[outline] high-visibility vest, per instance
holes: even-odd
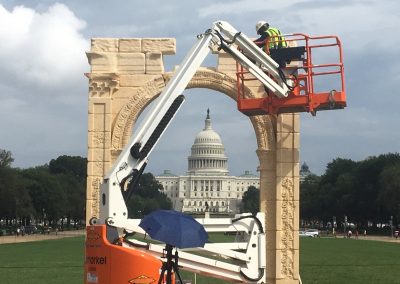
[[[271,27],[265,32],[267,33],[269,37],[268,39],[269,45],[269,49],[287,47],[287,43],[281,33],[277,28],[273,28]],[[266,50],[266,45],[265,48]]]

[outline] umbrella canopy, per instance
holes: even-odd
[[[179,248],[204,247],[204,245],[208,239],[208,235],[203,226],[192,217],[189,215],[179,212],[171,210],[157,210],[144,217],[141,221],[139,225],[145,232],[149,234],[151,238]]]

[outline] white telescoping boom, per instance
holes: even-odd
[[[211,49],[217,47],[223,49],[260,81],[272,92],[278,97],[286,97],[288,91],[287,82],[283,81],[279,74],[279,65],[256,45],[245,35],[232,27],[228,22],[220,21],[214,23],[212,28],[197,36],[198,41],[186,56],[158,98],[153,109],[147,115],[137,132],[131,138],[112,167],[105,176],[101,188],[100,219],[108,218],[108,222],[113,222],[114,226],[125,227],[127,219],[127,211],[124,199],[129,197],[130,191],[122,187],[128,178],[140,175],[146,165],[148,156],[185,98],[181,95]],[[270,75],[274,76],[273,80]]]

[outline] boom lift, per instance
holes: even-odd
[[[131,196],[148,161],[148,157],[160,137],[169,124],[184,100],[182,93],[209,52],[215,48],[222,49],[233,57],[238,62],[238,105],[240,110],[249,115],[261,113],[275,114],[283,112],[284,107],[275,107],[283,99],[285,103],[302,92],[301,96],[309,97],[310,91],[307,87],[312,85],[312,70],[317,67],[311,65],[311,47],[306,47],[306,56],[302,59],[305,63],[300,65],[295,71],[293,67],[283,68],[270,56],[253,43],[250,39],[226,22],[218,21],[213,24],[212,28],[197,36],[198,41],[190,51],[158,98],[153,108],[147,115],[137,132],[131,138],[115,163],[105,176],[100,189],[100,215],[98,219],[92,218],[87,229],[85,271],[85,283],[109,284],[114,283],[152,283],[157,281],[162,264],[163,246],[137,241],[127,240],[127,234],[134,233],[145,236],[145,232],[138,226],[140,219],[129,219],[126,204]],[[242,242],[215,244],[207,244],[199,250],[208,252],[219,257],[215,259],[190,253],[185,251],[180,251],[179,264],[183,269],[206,274],[233,282],[242,283],[266,283],[265,266],[265,236],[264,231],[265,217],[263,213],[259,213],[255,216],[244,214],[238,215],[233,218],[211,218],[197,219],[205,228],[207,232],[241,232],[245,237]],[[243,91],[247,79],[258,80],[265,86],[268,96],[260,99],[246,98]],[[310,70],[303,75],[295,76],[300,68]],[[315,111],[318,107],[308,108],[304,106],[300,111]],[[284,60],[297,59],[290,53]],[[305,100],[307,105],[314,100],[310,99]],[[337,91],[333,96],[333,100],[337,99]],[[300,88],[299,81],[304,85]],[[346,102],[342,102],[342,108]]]

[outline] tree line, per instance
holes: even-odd
[[[400,156],[397,152],[370,157],[361,161],[338,158],[327,164],[325,173],[320,176],[310,173],[300,184],[300,217],[304,222],[314,224],[325,224],[336,221],[339,225],[346,217],[348,222],[353,223],[362,228],[378,224],[391,224],[396,225],[400,223]],[[0,219],[3,224],[9,225],[13,222],[24,224],[34,221],[47,222],[54,225],[61,220],[78,222],[85,219],[87,160],[83,157],[63,155],[44,165],[25,169],[13,168],[12,164],[13,160],[11,152],[0,149]],[[127,204],[130,218],[140,218],[156,209],[172,209],[172,203],[160,190],[162,186],[151,173],[145,173],[141,178],[133,197]],[[259,211],[259,190],[251,186],[242,199],[242,212],[250,212],[255,213]]]
[[[85,219],[86,179],[86,172],[87,162],[85,158],[74,156],[61,156],[56,159],[52,159],[48,164],[25,169],[15,168],[11,166],[13,159],[10,151],[0,150],[0,218],[3,226],[17,226],[28,225],[32,222],[55,226],[61,219],[61,226],[68,225],[72,223],[76,224]]]
[[[79,156],[70,156],[64,155],[52,160],[47,164],[31,168],[23,169],[12,167],[13,158],[10,151],[0,149],[0,225],[7,227],[14,227],[35,224],[45,224],[54,228],[68,226],[72,223],[77,224],[85,220],[87,163],[87,159]],[[172,209],[172,203],[160,190],[162,186],[151,173],[145,173],[141,177],[132,198],[127,205],[130,218],[140,218],[156,209]]]
[[[320,222],[325,224],[336,221],[338,225],[346,221],[353,224],[359,228],[364,229],[370,227],[375,227],[380,224],[386,225],[388,229],[392,224],[395,228],[400,222],[400,155],[397,153],[390,153],[377,156],[373,156],[361,161],[354,161],[350,159],[345,159],[339,158],[335,159],[327,165],[325,173],[320,176],[312,174],[308,175],[300,185],[300,218],[307,222]]]

